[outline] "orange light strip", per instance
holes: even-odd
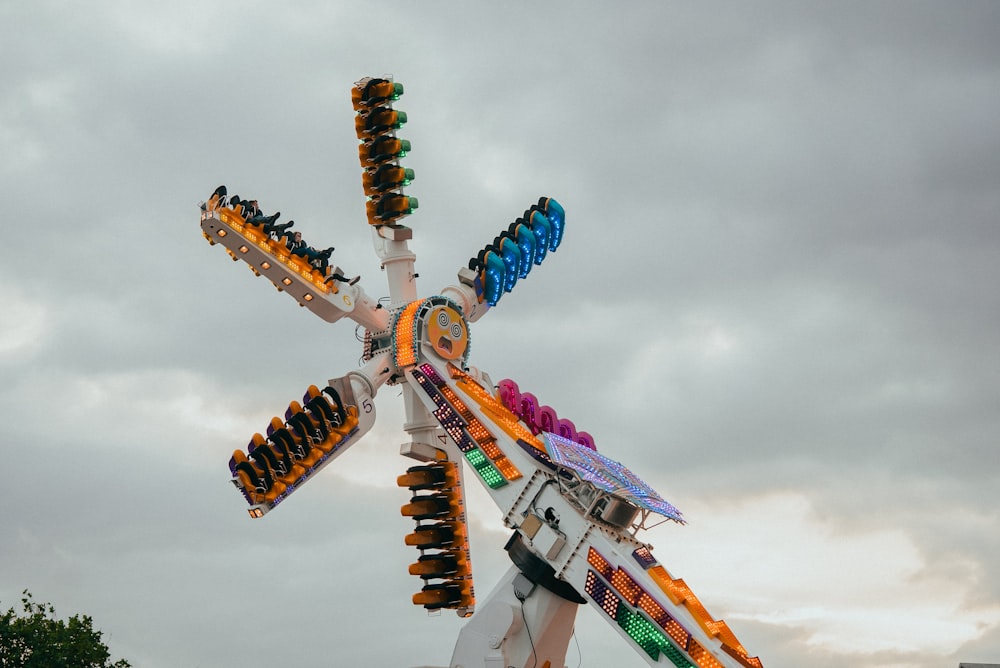
[[[232,209],[228,208],[217,209],[220,220],[257,247],[273,256],[293,273],[299,275],[314,286],[317,291],[324,293],[340,293],[336,285],[326,283],[326,278],[317,276],[310,265],[294,262],[300,256],[292,256],[284,245],[257,230],[254,226],[246,224],[243,218]]]
[[[496,441],[490,435],[489,440],[482,442],[477,440],[484,453],[492,460],[495,461],[505,456],[502,450],[496,445]]]
[[[607,580],[610,580],[612,569],[611,565],[597,550],[590,546],[588,553],[587,561],[598,573]]]
[[[415,324],[416,312],[423,303],[421,299],[407,305],[398,317],[395,330],[394,342],[395,348],[395,362],[397,367],[402,368],[416,364],[417,354],[415,340],[416,335]]]
[[[447,401],[452,405],[455,410],[466,422],[466,431],[476,442],[488,458],[496,464],[499,471],[509,482],[523,477],[521,473],[496,444],[496,439],[449,386],[443,384],[437,388]]]
[[[723,668],[723,665],[706,649],[702,645],[692,638],[689,643],[687,652],[700,668]]]
[[[722,664],[706,649],[701,645],[647,592],[621,567],[616,568],[591,546],[587,558],[588,564],[608,582],[624,601],[642,610],[655,622],[668,633],[678,646],[686,650],[700,668],[722,668]],[[686,607],[696,622],[708,635],[719,639],[723,650],[749,668],[763,668],[757,657],[749,657],[747,651],[724,621],[713,619],[705,608],[683,580],[672,578],[663,566],[657,565],[647,570],[653,580],[674,604]]]
[[[545,452],[544,445],[521,423],[519,419],[502,404],[489,392],[469,376],[450,363],[448,369],[451,376],[462,391],[478,404],[496,425],[513,439],[525,441],[541,452]]]
[[[452,405],[459,415],[469,423],[476,419],[468,408],[455,393],[451,388],[446,385],[441,385],[438,389]],[[480,442],[477,437],[477,442]]]
[[[522,474],[506,456],[503,456],[493,461],[497,468],[506,479],[511,481],[521,478]]]

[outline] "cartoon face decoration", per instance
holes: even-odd
[[[447,360],[454,360],[462,358],[468,348],[468,333],[464,319],[458,311],[449,306],[437,306],[429,312],[426,322],[426,339],[438,355]]]

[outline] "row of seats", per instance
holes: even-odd
[[[237,216],[243,224],[253,228],[250,234],[243,233],[254,241],[265,241],[269,252],[284,261],[290,263],[299,274],[310,276],[315,284],[327,284],[334,280],[345,282],[350,282],[338,269],[330,264],[333,246],[320,251],[301,240],[301,234],[296,239],[296,233],[289,231],[295,221],[277,225],[275,221],[281,212],[264,217],[257,206],[256,200],[242,200],[236,195],[227,198],[227,190],[225,185],[220,185],[202,208],[207,211],[226,210]]]
[[[394,110],[391,104],[403,94],[403,85],[387,79],[367,77],[355,83],[352,93],[352,103],[357,114],[355,119],[357,136],[361,142],[359,149],[359,157],[363,171],[362,182],[365,195],[369,197],[365,207],[369,225],[393,224],[419,207],[417,199],[400,192],[402,188],[409,185],[414,178],[414,170],[401,167],[396,161],[410,150],[410,142],[396,137],[395,133],[407,120],[406,112]]]
[[[565,212],[559,203],[549,197],[541,197],[536,204],[531,206],[528,210],[474,257],[469,260],[468,268],[479,274],[477,297],[491,306],[495,306],[504,293],[511,291],[519,278],[525,278],[533,265],[540,265],[548,253],[556,251],[562,240],[565,223]]]
[[[246,222],[264,227],[269,234],[276,232],[280,233],[293,226],[293,221],[277,226],[275,222],[280,216],[280,211],[270,215],[265,215],[259,208],[256,200],[249,200],[243,199],[237,195],[228,196],[226,185],[219,185],[201,209],[211,211],[227,208],[235,212]]]
[[[345,407],[336,391],[330,386],[321,391],[315,386],[310,386],[303,397],[302,404],[295,400],[289,404],[284,421],[274,416],[266,431],[268,436],[257,433],[253,435],[245,453],[241,450],[235,450],[229,462],[230,471],[250,504],[273,503],[281,496],[289,492],[330,455],[358,424],[357,407],[351,406]]]

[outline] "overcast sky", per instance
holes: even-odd
[[[0,192],[6,241],[0,251],[0,448],[5,491],[0,517],[0,608],[11,607],[26,587],[62,615],[91,614],[115,655],[149,668],[446,664],[462,621],[450,612],[433,618],[408,600],[421,584],[406,569],[417,553],[402,543],[413,522],[398,513],[409,494],[394,482],[412,461],[400,457],[402,407],[397,388],[382,388],[375,430],[266,518],[252,521],[228,479],[228,456],[307,388],[356,368],[362,351],[351,322],[325,323],[202,239],[197,206],[220,182],[292,220],[314,246],[336,246],[334,260],[376,297],[388,294],[366,227],[349,88],[364,75],[392,74],[407,90],[395,107],[405,110],[419,211],[411,217],[421,296],[436,294],[471,257],[542,194],[559,199],[568,213],[564,244],[472,329],[472,364],[521,385],[593,435],[601,452],[626,464],[686,515],[688,526],[665,525],[643,535],[667,570],[684,580],[766,666],[924,668],[1000,660],[1000,230],[1000,3],[777,3],[408,3],[68,2],[0,0]],[[487,495],[470,489],[477,594],[482,600],[509,564],[502,547],[508,535]],[[591,667],[646,665],[593,608],[581,608],[567,664]]]

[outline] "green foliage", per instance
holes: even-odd
[[[130,668],[131,664],[123,659],[111,664],[109,650],[101,640],[102,632],[94,629],[91,616],[74,615],[65,621],[56,619],[54,607],[49,603],[35,603],[26,589],[22,594],[22,614],[18,614],[13,607],[5,612],[0,612],[0,668]]]

